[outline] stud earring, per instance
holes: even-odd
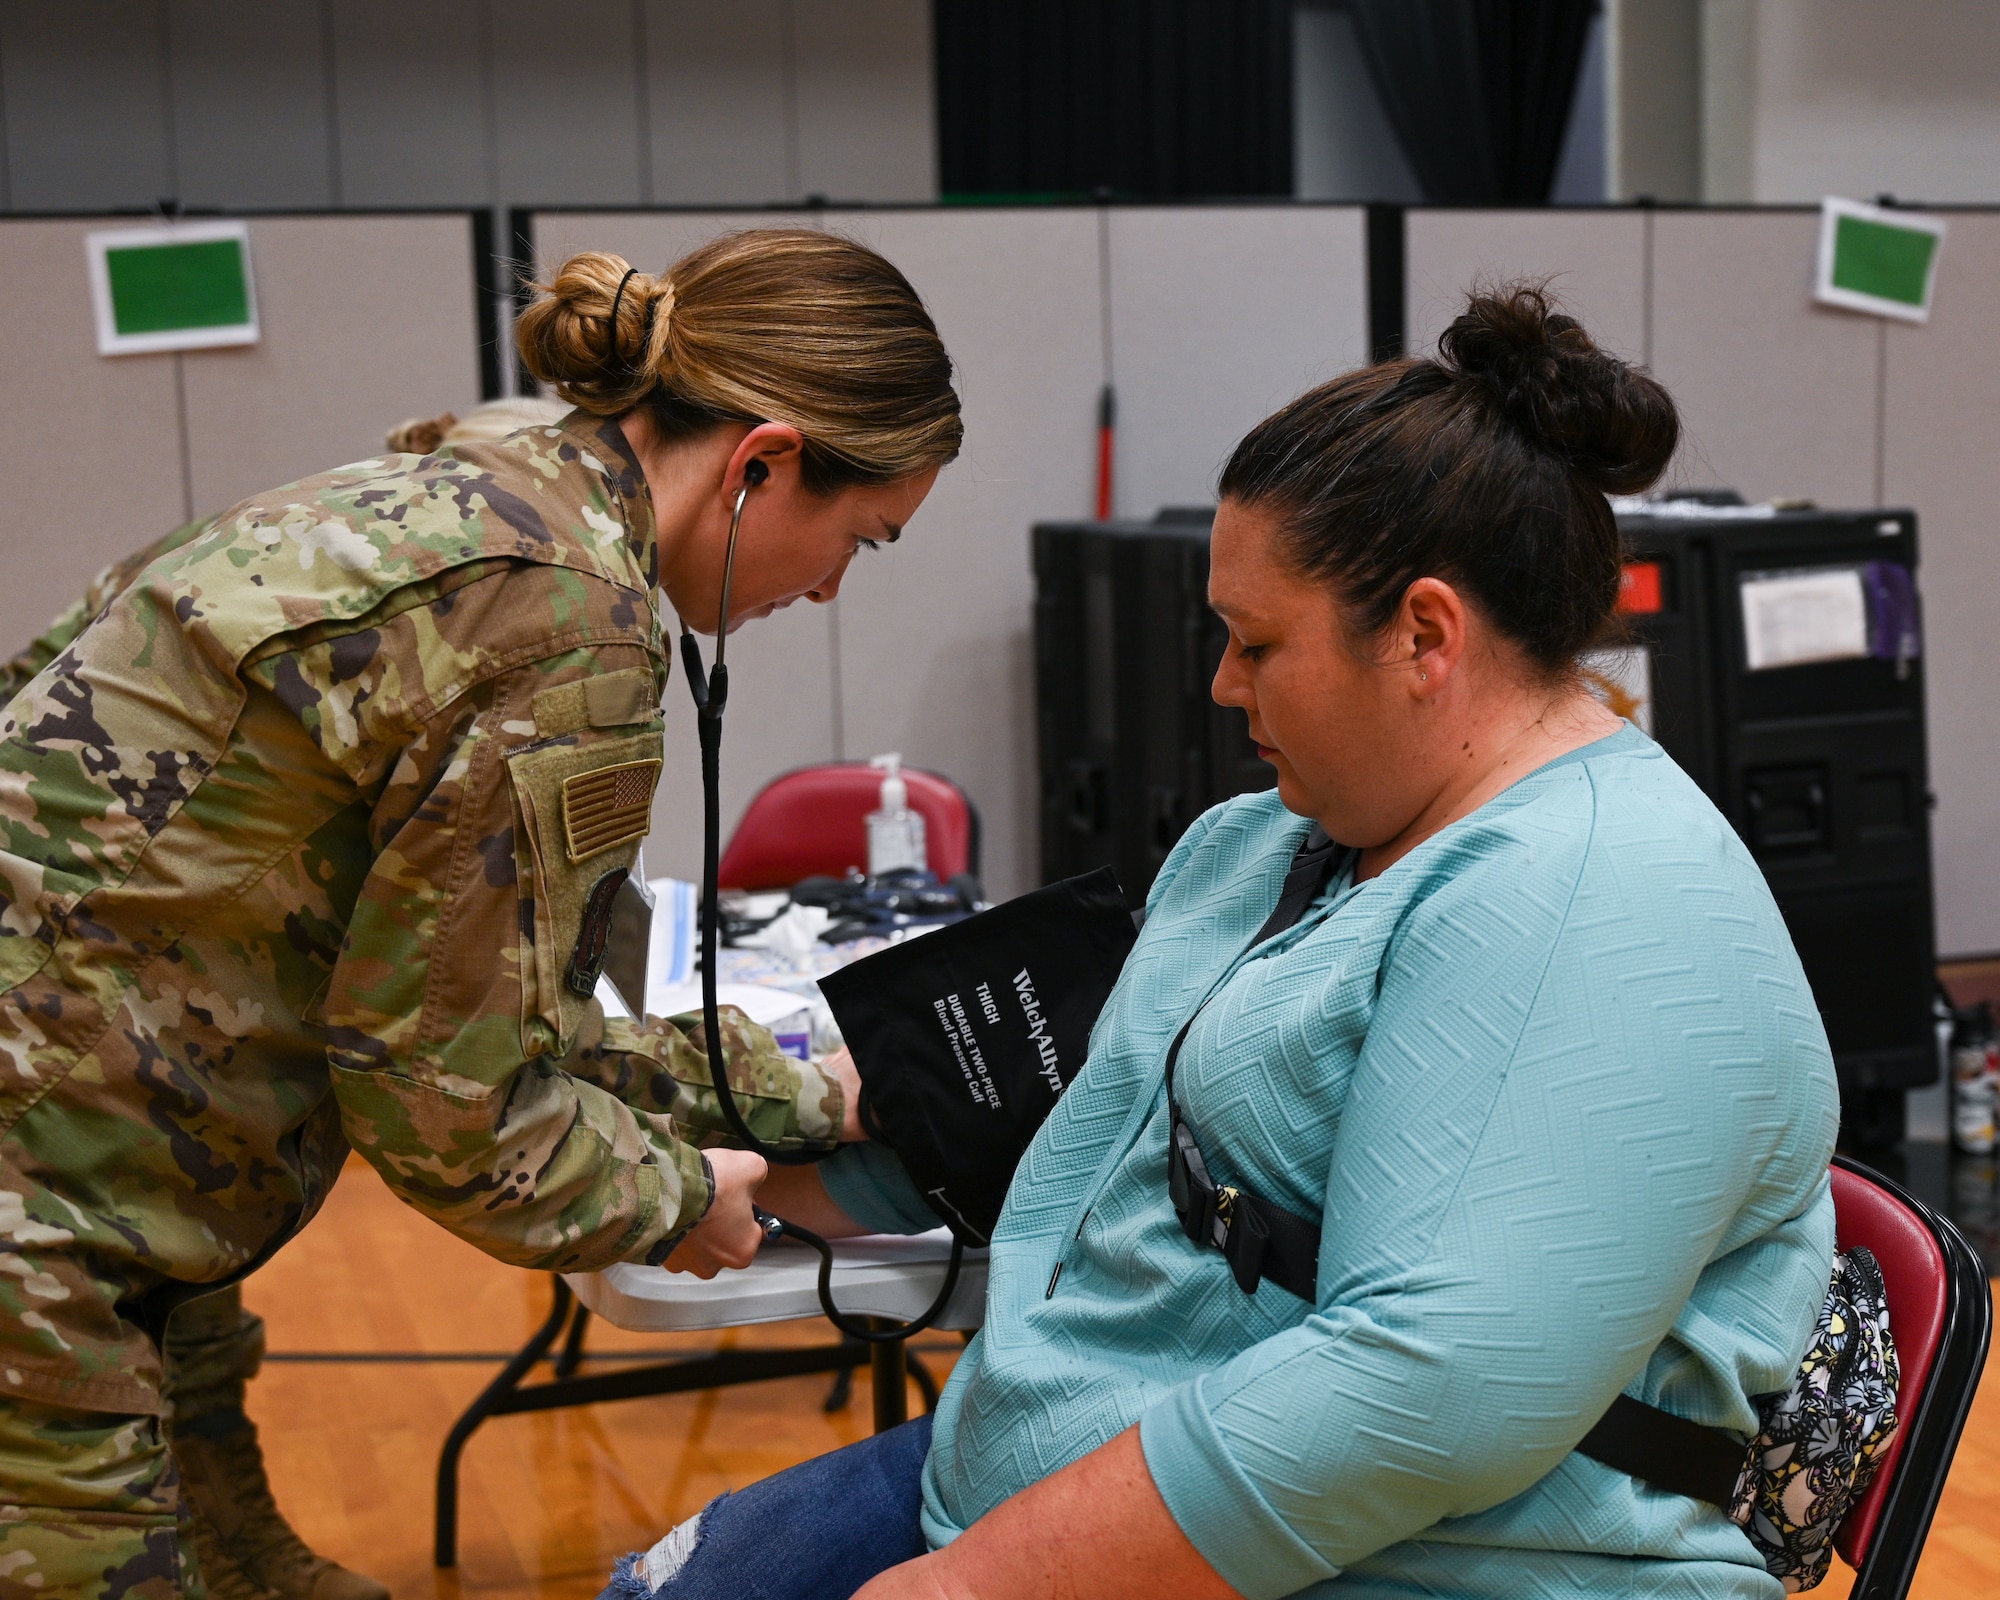
[[[1420,681],[1428,681],[1428,673],[1426,672],[1420,671],[1419,675]]]

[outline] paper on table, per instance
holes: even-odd
[[[820,936],[832,922],[831,913],[824,907],[808,905],[791,905],[764,927],[749,935],[739,937],[735,942],[738,948],[766,949],[796,961],[816,949]]]
[[[1747,668],[1757,670],[1811,662],[1866,656],[1869,649],[1867,611],[1861,572],[1852,566],[1799,571],[1746,574],[1739,582]]]

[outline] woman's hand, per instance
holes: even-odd
[[[1152,1481],[1135,1427],[1004,1502],[943,1549],[887,1570],[857,1592],[853,1600],[1159,1600],[1241,1600],[1181,1531]]]
[[[746,1267],[754,1260],[765,1237],[752,1212],[753,1199],[768,1173],[766,1160],[752,1152],[716,1147],[704,1151],[714,1178],[714,1193],[708,1211],[664,1261],[668,1271],[688,1272],[703,1280],[714,1278],[722,1270]]]
[[[822,1068],[834,1076],[842,1089],[844,1113],[839,1137],[842,1143],[864,1142],[869,1138],[860,1121],[859,1112],[861,1081],[849,1050],[844,1047],[821,1062]]]

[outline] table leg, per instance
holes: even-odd
[[[581,1326],[585,1311],[558,1276],[549,1318],[477,1398],[450,1431],[439,1459],[434,1537],[434,1563],[442,1569],[455,1565],[458,1503],[458,1468],[463,1449],[475,1430],[492,1417],[706,1389],[754,1381],[847,1370],[871,1360],[870,1348],[852,1339],[828,1346],[719,1351],[585,1376],[558,1377],[548,1382],[528,1385],[522,1381],[537,1363],[548,1358],[568,1323],[573,1340],[553,1358],[559,1362],[570,1353],[581,1361]],[[901,1382],[888,1386],[898,1407],[905,1405]]]
[[[572,1293],[561,1277],[553,1277],[553,1305],[548,1319],[454,1424],[440,1453],[435,1492],[434,1563],[444,1569],[456,1564],[456,1545],[459,1460],[466,1442],[487,1417],[497,1413],[508,1394],[518,1390],[520,1379],[540,1360],[559,1335],[572,1307]]]
[[[905,1341],[899,1339],[872,1344],[871,1349],[874,1431],[879,1434],[908,1420]]]

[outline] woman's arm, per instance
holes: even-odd
[[[946,1548],[885,1572],[859,1592],[855,1600],[1158,1600],[1241,1600],[1181,1531],[1153,1483],[1135,1427],[1000,1505]]]
[[[760,1189],[757,1203],[762,1209],[830,1239],[860,1236],[875,1231],[850,1217],[827,1192],[818,1166],[775,1166]]]

